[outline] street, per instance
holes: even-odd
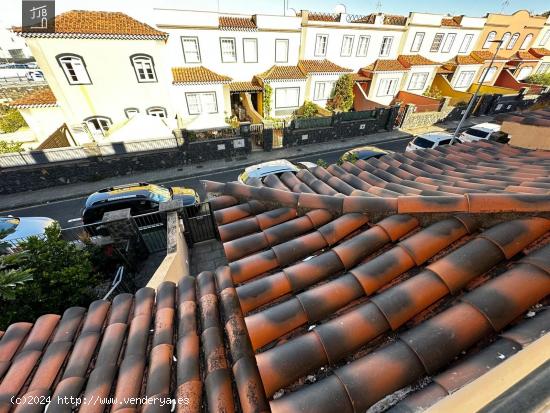
[[[81,225],[80,214],[87,196],[60,201],[54,201],[46,204],[21,208],[10,210],[0,211],[0,215],[29,216],[43,216],[52,218],[58,221],[63,228]],[[159,182],[160,183],[167,186],[179,186],[190,187],[198,191],[202,200],[206,196],[204,189],[200,183],[200,180],[209,180],[221,182],[228,182],[236,180],[243,168],[238,168],[216,173],[207,173],[188,178]],[[296,158],[295,160],[315,162],[319,159],[322,159],[329,164],[336,163],[338,159],[348,148],[344,148],[337,150],[333,150],[314,155],[310,155]],[[398,152],[403,152],[410,138],[408,137],[375,145],[381,148]],[[98,186],[98,190],[102,188]]]

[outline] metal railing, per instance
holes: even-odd
[[[105,144],[99,144],[98,146],[99,152],[102,156],[117,155],[128,153],[144,152],[165,149],[177,148],[179,145],[177,139],[174,137],[163,138],[146,140],[121,142],[116,142]]]
[[[110,299],[112,294],[118,289],[122,282],[124,277],[125,267],[123,266],[119,266],[116,273],[114,278],[110,289],[105,295],[102,300],[108,300]]]
[[[152,212],[144,214],[138,215],[132,217],[149,252],[152,253],[166,251],[167,243],[167,237],[166,214],[165,212]]]
[[[374,24],[375,22],[376,16],[375,14],[363,15],[349,14],[345,16],[348,23],[357,23],[370,24]]]

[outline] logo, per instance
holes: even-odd
[[[51,33],[55,32],[55,0],[22,0],[22,32],[27,33]]]

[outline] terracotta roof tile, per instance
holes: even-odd
[[[242,17],[226,16],[219,16],[219,28],[223,30],[236,30],[253,31],[257,30],[256,24],[253,18]]]
[[[306,78],[306,75],[302,72],[298,66],[283,66],[275,65],[266,71],[262,73],[257,75],[260,79],[267,80],[284,80],[288,79],[295,80],[301,80]]]
[[[456,65],[476,65],[481,63],[477,60],[470,54],[471,55],[458,55],[456,56],[452,59],[447,62],[448,63]]]
[[[435,65],[439,66],[441,64],[428,59],[420,55],[400,55],[397,59],[404,67],[409,68],[412,66],[429,65]]]
[[[339,73],[350,72],[353,70],[346,68],[342,67],[326,59],[321,60],[299,60],[298,65],[299,69],[305,74],[314,73]]]
[[[381,59],[377,59],[375,62],[364,68],[362,68],[360,73],[368,72],[391,71],[406,71],[409,69],[403,65],[399,60]]]
[[[443,18],[441,22],[441,26],[456,27],[460,27],[460,16],[456,17],[448,18]]]
[[[363,16],[358,16],[352,19],[352,23],[357,23],[374,24],[376,19],[376,14],[372,13],[371,14]]]
[[[308,15],[308,20],[314,21],[335,22],[339,22],[340,20],[341,15],[337,13],[329,13],[313,12],[309,12]]]
[[[475,51],[471,52],[470,56],[482,63],[488,61],[490,61],[493,57],[493,52],[492,52],[485,50],[478,50],[480,51]],[[497,54],[496,58],[494,59],[497,61],[508,61],[509,59],[505,57],[501,56]]]
[[[521,61],[534,61],[539,60],[539,56],[533,54],[528,51],[517,51],[514,55],[509,58],[509,60],[514,61],[518,60]]]
[[[407,20],[407,16],[393,15],[386,15],[388,14],[384,15],[384,24],[389,25],[398,25],[402,26],[406,25]]]
[[[48,107],[57,106],[57,101],[55,96],[50,88],[46,86],[47,87],[42,87],[31,92],[9,103],[9,106],[15,108],[25,108]]]
[[[63,13],[55,17],[55,33],[29,33],[21,32],[21,27],[13,28],[14,31],[20,33],[24,37],[55,37],[78,38],[104,38],[127,39],[143,39],[166,40],[168,36],[167,33],[157,30],[147,24],[140,22],[125,14],[120,12],[91,11],[87,10],[75,10]]]
[[[172,68],[173,82],[175,84],[191,84],[214,83],[227,83],[231,81],[230,77],[218,74],[202,66],[196,67],[178,67]]]
[[[528,51],[536,57],[550,56],[550,50],[549,50],[545,48],[532,48]]]
[[[257,91],[261,91],[263,90],[261,86],[255,81],[250,81],[248,82],[233,82],[229,83],[229,90],[233,92],[240,92]]]

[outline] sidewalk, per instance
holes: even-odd
[[[401,139],[414,134],[446,130],[454,131],[458,123],[454,121],[412,130],[397,130],[341,140],[317,144],[299,146],[282,149],[275,149],[271,152],[259,151],[252,152],[244,159],[234,159],[230,161],[219,160],[202,163],[149,171],[90,182],[84,182],[7,195],[0,196],[0,211],[9,210],[17,208],[38,205],[54,201],[64,200],[86,196],[100,188],[136,182],[162,183],[167,181],[197,177],[225,171],[232,169],[241,168],[258,163],[278,159],[297,159],[323,153],[333,150],[342,150],[362,145],[375,145],[379,143]],[[464,127],[483,122],[491,121],[492,117],[485,116],[468,119],[465,123]]]

